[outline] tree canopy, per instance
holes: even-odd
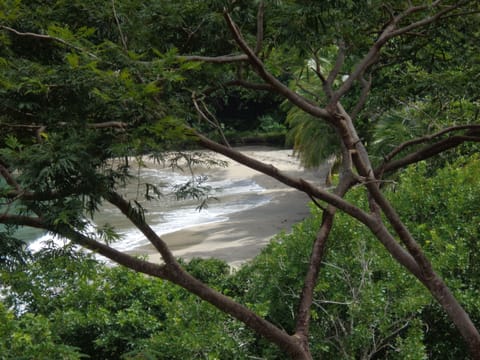
[[[330,246],[326,239],[335,239],[332,251],[360,233],[331,234],[339,210],[366,228],[385,250],[382,257],[392,258],[419,281],[409,280],[434,299],[442,313],[457,329],[474,360],[480,357],[480,338],[468,299],[469,285],[459,286],[441,271],[443,265],[432,259],[454,253],[459,243],[430,253],[429,244],[437,238],[455,237],[451,230],[409,214],[407,209],[421,203],[429,214],[435,211],[428,198],[418,198],[408,188],[418,175],[404,169],[425,160],[425,173],[432,174],[448,165],[475,153],[480,139],[478,74],[479,70],[479,4],[475,1],[313,1],[155,1],[114,0],[100,4],[93,1],[36,1],[6,0],[0,6],[0,131],[0,207],[0,257],[6,271],[29,261],[22,242],[15,231],[20,227],[31,227],[57,234],[131,269],[172,282],[232,316],[295,359],[309,359],[319,351],[309,339],[312,320],[322,316],[314,306],[319,287],[328,287],[330,272],[322,262]],[[132,177],[128,157],[149,154],[160,161],[167,151],[180,151],[200,147],[223,154],[309,195],[320,210],[314,242],[299,261],[308,264],[296,275],[305,281],[295,286],[298,298],[290,324],[279,324],[259,308],[249,309],[247,303],[227,296],[220,289],[201,281],[201,273],[189,272],[172,254],[165,242],[152,230],[137,199],[123,197],[121,189]],[[328,189],[300,178],[294,178],[263,162],[244,156],[229,145],[227,133],[228,119],[217,117],[228,104],[251,106],[260,100],[270,104],[282,104],[282,112],[271,111],[270,116],[285,114],[294,146],[306,165],[315,166],[333,151],[342,159],[334,186]],[[162,255],[163,264],[154,264],[118,251],[109,245],[118,235],[108,224],[99,224],[91,231],[89,219],[107,202],[114,205],[136,226]],[[421,326],[414,320],[405,327],[404,347],[414,348],[422,336]],[[397,182],[408,184],[399,192],[410,195],[396,204],[392,198]],[[438,222],[460,221],[459,215],[468,205],[448,211],[457,215]],[[144,193],[147,198],[158,193],[152,184],[145,184]],[[427,226],[431,240],[416,230]],[[359,345],[369,331],[360,329]],[[359,188],[364,196],[348,194]],[[377,257],[365,250],[358,255]],[[355,346],[338,341],[340,348]],[[11,315],[2,307],[2,318]],[[193,188],[185,194],[197,194]]]

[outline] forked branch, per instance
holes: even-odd
[[[401,13],[393,18],[384,26],[383,30],[368,52],[356,66],[348,78],[335,93],[331,101],[333,107],[352,87],[354,82],[358,80],[367,70],[372,65],[377,62],[382,49],[387,42],[393,38],[410,32],[415,29],[425,26],[437,21],[448,14],[455,10],[468,1],[458,1],[455,5],[449,6],[437,11],[434,15],[429,16],[402,27],[398,27],[399,23],[403,21],[413,14],[419,12],[429,9],[433,9],[438,7],[441,2],[438,0],[429,5],[417,6],[411,6]]]
[[[428,159],[434,156],[457,147],[466,142],[480,142],[480,137],[476,133],[475,136],[470,136],[454,135],[442,140],[440,140],[435,143],[423,147],[397,160],[385,161],[382,165],[375,169],[375,176],[380,178],[386,173],[390,173],[420,161]],[[416,140],[412,140],[412,143],[404,148],[414,144]],[[428,141],[428,139],[424,139],[416,144],[424,142],[423,140]]]
[[[278,93],[286,97],[289,101],[298,106],[311,115],[330,121],[331,119],[329,112],[324,109],[319,107],[308,100],[292,91],[275,77],[267,71],[263,63],[245,41],[240,31],[231,17],[228,12],[224,11],[224,16],[228,25],[237,44],[248,57],[250,63],[257,74]]]

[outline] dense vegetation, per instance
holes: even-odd
[[[11,290],[2,307],[1,346],[3,358],[74,359],[83,354],[93,359],[143,358],[170,359],[247,359],[253,356],[269,359],[284,358],[278,350],[217,310],[176,286],[141,275],[120,267],[107,267],[90,258],[67,249],[55,252],[43,252],[8,273],[3,271],[1,281]],[[462,343],[455,340],[458,336],[425,290],[412,280],[393,259],[384,256],[383,249],[364,228],[347,216],[340,215],[334,227],[331,244],[324,262],[323,275],[316,287],[311,334],[313,358],[330,359],[371,359],[378,358],[411,359],[458,359],[466,357],[466,350]],[[480,202],[479,184],[480,160],[474,157],[460,160],[428,176],[427,166],[423,163],[403,174],[399,184],[389,189],[389,196],[408,218],[417,236],[435,261],[435,265],[456,292],[461,293],[463,302],[476,321],[480,320],[478,250]],[[317,207],[312,207],[311,217],[295,226],[291,234],[281,234],[249,264],[231,275],[228,265],[218,260],[192,260],[185,268],[205,282],[236,298],[287,330],[294,326],[293,310],[298,304],[297,296],[307,264],[305,260],[322,217]],[[420,195],[427,201],[411,203],[411,199]],[[351,195],[363,202],[360,190]]]
[[[36,1],[6,0],[0,2],[0,262],[3,295],[0,305],[0,356],[7,359],[96,358],[285,358],[305,359],[320,358],[371,359],[480,358],[478,256],[478,150],[479,134],[480,10],[478,1],[222,1],[111,0]],[[193,260],[189,265],[175,259],[163,240],[154,233],[143,215],[149,204],[122,195],[122,188],[133,178],[127,157],[148,154],[175,167],[179,159],[208,165],[213,160],[183,151],[200,147],[219,152],[308,194],[313,200],[312,217],[296,227],[292,235],[281,235],[254,261],[232,275],[222,262]],[[264,163],[242,156],[228,145],[253,139],[282,139],[288,128],[287,139],[307,166],[315,166],[334,153],[338,170],[329,189],[289,176]],[[92,231],[89,221],[106,201],[119,209],[159,251],[165,264],[154,264],[120,252],[109,246],[119,235],[109,224],[98,224]],[[108,267],[70,248],[47,247],[35,255],[27,251],[18,230],[24,227],[38,228],[66,238],[125,267]],[[193,178],[178,195],[206,200],[209,193]],[[139,191],[147,200],[160,196],[156,185],[139,182]],[[164,158],[167,150],[179,153],[173,160]]]

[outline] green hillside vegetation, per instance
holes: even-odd
[[[43,252],[9,272],[2,272],[1,281],[9,290],[3,301],[0,343],[3,359],[76,359],[86,355],[91,359],[215,359],[284,358],[278,349],[206,303],[174,285],[138,274],[123,268],[105,266],[88,257],[65,249],[62,253]],[[382,358],[395,359],[458,359],[467,357],[466,348],[456,340],[457,334],[428,293],[391,258],[385,257],[383,249],[359,223],[344,215],[340,215],[333,230],[331,244],[322,266],[322,277],[315,289],[311,335],[313,358],[336,359]],[[480,320],[478,291],[480,284],[478,249],[480,202],[479,184],[480,160],[476,157],[460,159],[429,176],[426,164],[422,163],[402,174],[399,183],[389,186],[388,195],[409,222],[439,271],[454,291],[458,293],[475,321]],[[193,260],[185,267],[200,279],[257,311],[274,323],[288,330],[294,326],[293,310],[298,304],[298,294],[307,265],[306,260],[322,215],[313,205],[311,217],[296,225],[291,234],[280,234],[250,263],[231,274],[228,265],[218,260]],[[350,195],[360,202],[365,202],[360,188]],[[410,202],[414,197],[421,197],[426,201]]]

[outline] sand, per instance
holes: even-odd
[[[293,225],[301,221],[309,215],[308,196],[281,183],[276,180],[219,155],[214,155],[229,162],[229,167],[214,169],[216,176],[232,179],[252,179],[264,189],[260,194],[267,195],[272,199],[266,204],[230,215],[227,221],[202,225],[163,235],[162,239],[169,244],[175,256],[188,260],[195,257],[206,258],[218,258],[226,261],[232,266],[236,267],[256,256],[275,235],[283,231],[290,232]],[[292,176],[297,176],[323,185],[326,172],[326,167],[313,170],[304,170],[299,161],[293,154],[292,150],[279,150],[267,147],[245,147],[236,149],[247,155],[273,165]],[[146,255],[151,262],[160,262],[161,258],[152,245],[146,245],[134,249],[129,253]]]

